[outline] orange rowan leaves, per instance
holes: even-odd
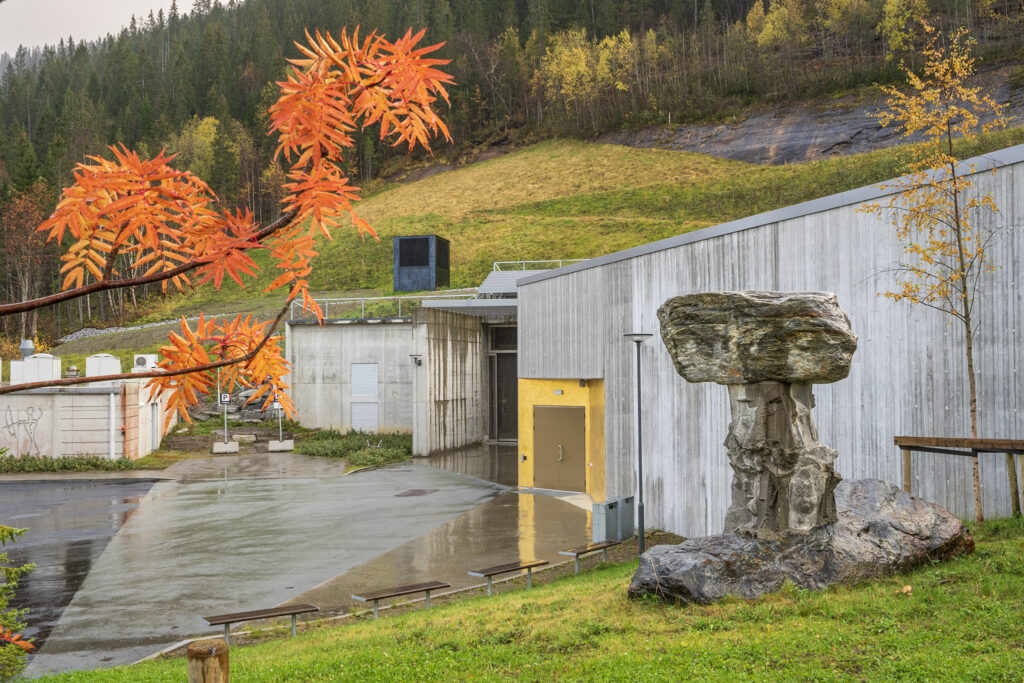
[[[15,633],[6,627],[0,626],[0,643],[5,643],[17,646],[26,651],[30,651],[35,649],[35,645],[24,639],[22,634]]]
[[[207,365],[222,364],[218,367],[188,373],[154,377],[150,382],[157,395],[167,395],[168,419],[174,410],[185,420],[191,422],[187,408],[198,403],[201,396],[207,395],[220,378],[220,384],[228,390],[235,385],[257,389],[245,404],[253,403],[266,396],[263,407],[267,408],[276,396],[288,416],[294,416],[295,406],[286,392],[289,386],[282,378],[289,372],[289,364],[283,357],[280,343],[284,336],[272,334],[274,321],[259,322],[252,315],[219,321],[201,314],[194,328],[183,318],[180,324],[180,333],[170,333],[168,344],[160,348],[161,359],[158,364],[163,371],[170,372]]]
[[[308,290],[317,237],[329,238],[340,217],[348,213],[351,224],[361,234],[377,235],[353,210],[359,192],[343,171],[345,152],[353,147],[352,132],[374,124],[397,145],[428,147],[434,135],[450,140],[448,129],[434,109],[438,100],[449,101],[445,86],[455,81],[438,68],[448,62],[430,57],[441,45],[419,46],[425,32],[408,32],[394,43],[374,32],[360,41],[358,29],[351,36],[343,29],[337,41],[328,33],[306,33],[307,45],[296,44],[303,57],[291,60],[292,72],[280,85],[281,96],[270,109],[270,133],[278,135],[277,155],[287,161],[283,217],[266,226],[255,225],[251,210],[221,211],[210,188],[198,177],[170,166],[173,157],[161,152],[149,160],[124,147],[111,147],[112,159],[94,156],[74,169],[74,184],[64,190],[55,213],[38,228],[52,241],[71,243],[62,259],[63,293],[0,306],[0,315],[29,310],[106,289],[156,282],[182,288],[210,282],[219,289],[226,275],[240,285],[259,271],[248,250],[266,248],[279,272],[265,291],[288,287],[286,303],[276,321],[261,323],[250,317],[219,321],[201,316],[194,329],[183,319],[180,332],[170,334],[159,365],[167,375],[154,377],[150,384],[168,396],[168,405],[188,421],[187,408],[209,392],[219,369],[223,383],[255,388],[250,403],[263,398],[265,407],[277,399],[290,416],[295,410],[282,379],[289,370],[274,330],[292,300],[300,299],[322,321],[322,312]],[[79,383],[79,379],[62,379],[52,384]]]

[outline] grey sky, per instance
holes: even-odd
[[[0,0],[0,54],[6,52],[13,55],[20,44],[31,47],[57,43],[63,37],[73,36],[76,40],[93,40],[111,33],[115,34],[128,24],[132,14],[144,18],[150,10],[168,9],[172,0]],[[191,10],[192,0],[178,0],[179,12]]]

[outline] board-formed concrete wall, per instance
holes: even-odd
[[[847,380],[815,388],[815,417],[821,442],[838,449],[837,470],[845,477],[901,481],[900,453],[892,442],[894,435],[969,436],[968,399],[962,332],[948,317],[927,308],[892,302],[876,295],[892,286],[891,276],[881,273],[901,259],[901,248],[890,225],[857,209],[864,202],[884,197],[887,192],[872,186],[669,239],[519,281],[519,377],[543,379],[605,379],[607,496],[632,495],[636,492],[635,349],[622,335],[634,331],[656,333],[642,346],[645,496],[648,524],[688,536],[721,532],[732,479],[723,444],[730,418],[726,388],[713,384],[688,384],[677,374],[660,338],[656,309],[674,295],[717,290],[832,291],[848,314],[860,344]],[[1024,438],[1024,345],[1021,338],[1024,316],[1024,149],[1022,145],[974,160],[979,168],[997,168],[975,175],[976,191],[992,195],[1000,210],[990,224],[1016,227],[1003,233],[990,252],[1002,269],[987,276],[976,353],[979,377],[980,436],[995,438]],[[969,458],[918,453],[913,466],[913,491],[963,517],[974,515]],[[1006,516],[1010,511],[1004,455],[981,455],[983,496],[987,516]]]
[[[416,366],[416,413],[414,433],[414,454],[421,455],[448,450],[487,439],[486,358],[482,323],[479,317],[430,308],[422,308],[414,312],[414,353],[420,356],[422,366]]]
[[[378,432],[411,432],[413,428],[412,393],[412,323],[407,319],[372,320],[329,320],[321,327],[314,321],[292,321],[287,324],[287,357],[293,365],[290,390],[298,410],[298,420],[306,427],[338,429],[343,432],[351,428],[352,408],[351,365],[374,363],[378,364]]]

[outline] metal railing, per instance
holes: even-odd
[[[360,313],[357,319],[365,319],[367,315],[367,302],[371,302],[371,309],[376,302],[397,302],[397,317],[402,317],[403,302],[408,302],[405,309],[407,313],[417,306],[408,305],[415,301],[452,299],[457,300],[474,298],[477,293],[476,287],[454,290],[449,290],[442,294],[416,295],[399,295],[376,297],[358,297],[331,299],[314,299],[322,311],[325,319],[332,318],[330,313],[332,305],[337,313],[336,318],[349,317],[343,315],[345,312],[354,312],[354,306],[358,304]],[[309,319],[315,317],[311,312],[304,309],[301,301],[297,300],[291,303],[289,314],[291,320]],[[345,307],[351,307],[348,311]]]
[[[493,262],[493,271],[528,270],[527,265],[544,264],[558,264],[553,267],[561,267],[567,264],[585,261],[586,259],[550,259],[548,260],[513,261]],[[546,268],[537,268],[540,269],[548,269]]]

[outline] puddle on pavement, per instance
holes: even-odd
[[[352,594],[394,586],[438,580],[450,583],[453,590],[479,585],[482,579],[469,576],[467,571],[518,561],[545,560],[553,564],[567,559],[558,552],[587,543],[591,536],[591,516],[589,512],[555,497],[514,492],[508,492],[494,498],[404,544],[293,598],[289,602],[315,604],[328,614],[367,609],[366,605],[351,599]]]
[[[518,485],[518,452],[516,444],[496,443],[484,443],[414,458],[414,462],[512,487]]]
[[[95,562],[121,527],[128,521],[156,480],[133,479],[129,480],[67,480],[0,482],[0,523],[18,528],[28,528],[27,533],[5,549],[12,565],[35,563],[37,567],[21,580],[19,588],[10,606],[14,608],[30,608],[25,634],[35,639],[37,648],[43,645]]]

